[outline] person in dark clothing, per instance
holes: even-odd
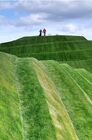
[[[44,27],[43,32],[44,36],[46,36],[46,29]]]
[[[42,36],[42,30],[40,28],[40,32],[39,30],[40,33],[39,36]]]

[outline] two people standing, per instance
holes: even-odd
[[[45,37],[46,35],[46,31],[45,27],[43,30],[41,28],[39,32],[40,32],[39,36],[42,36],[42,32]]]

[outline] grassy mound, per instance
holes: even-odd
[[[89,41],[84,38],[85,37],[79,36],[58,36],[58,35],[56,36],[38,37],[24,37],[17,40],[5,43],[0,44],[0,51],[16,55],[20,57],[33,57],[38,59],[39,60],[56,60],[62,63],[62,62],[67,63],[72,66],[76,67],[80,67],[85,68],[88,62],[87,70],[88,70],[92,71],[91,64],[92,66],[92,41]]]
[[[0,140],[80,140],[92,140],[92,41],[87,41],[84,37],[80,36],[56,36],[38,37],[24,37],[14,41],[0,44],[0,107]],[[13,53],[15,55],[9,55]]]
[[[55,129],[52,122],[49,111],[48,110],[48,106],[45,99],[43,90],[40,85],[34,70],[32,67],[31,60],[25,59],[19,59],[16,57],[0,53],[0,59],[2,60],[0,63],[0,112],[0,139],[3,140],[24,140],[28,139],[32,140],[37,139],[45,139],[47,140],[52,139],[52,140],[56,139],[55,133]],[[4,75],[3,73],[4,70]]]
[[[91,48],[92,43],[91,41],[87,41],[86,39],[82,37],[72,36],[50,36],[46,37],[30,37],[24,38],[14,41],[8,43],[4,43],[0,45],[0,51],[2,51],[8,53],[14,54],[21,57],[35,57],[39,59],[40,60],[52,59],[57,60],[55,59],[62,60],[66,60],[66,56],[67,58],[69,55],[72,60],[71,55],[74,55],[78,53],[80,56],[82,50],[84,51],[92,51],[92,46]],[[89,56],[89,52],[88,53]],[[68,57],[67,59],[69,59]],[[73,53],[75,54],[72,54]]]
[[[59,63],[55,61],[45,61],[41,62],[33,58],[21,58],[3,53],[0,53],[0,93],[0,139],[3,140],[28,140],[26,139],[33,140],[44,140],[42,139],[49,140],[79,140],[77,139],[86,140],[91,140],[92,136],[92,105],[92,74],[83,69],[74,69],[68,65]]]

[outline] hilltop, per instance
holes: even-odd
[[[92,77],[92,41],[88,41],[88,40],[81,36],[48,36],[46,37],[24,37],[14,41],[0,44],[0,107],[0,139],[3,140],[92,140]]]
[[[72,66],[77,67],[83,67],[90,71],[92,67],[91,68],[92,60],[92,41],[89,41],[82,36],[54,36],[40,37],[36,36],[38,37],[24,37],[14,41],[0,44],[0,51],[8,53],[13,54],[20,57],[33,57],[38,59],[39,60],[56,60],[62,63],[63,62],[65,62]]]

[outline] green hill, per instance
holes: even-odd
[[[26,37],[10,42],[0,44],[0,107],[0,140],[92,140],[92,72],[92,43],[83,37],[79,36],[49,36],[47,37]]]
[[[58,36],[59,35],[55,36],[39,37],[24,37],[14,41],[0,44],[0,51],[16,55],[20,57],[33,57],[38,59],[39,60],[56,60],[60,62],[64,62],[68,63],[72,66],[75,66],[76,68],[76,65],[73,65],[76,63],[80,66],[82,66],[82,62],[85,61],[90,60],[91,65],[92,63],[92,41],[89,41],[84,38],[85,37],[79,36]],[[89,70],[90,68],[86,69]],[[91,66],[92,65],[88,66],[91,67]],[[74,64],[73,63],[74,61]],[[84,67],[85,69],[85,66]]]
[[[92,52],[91,43],[92,45],[91,41],[86,41],[86,39],[82,37],[71,36],[67,37],[69,36],[51,36],[47,37],[29,37],[18,39],[18,40],[6,43],[4,43],[0,44],[0,51],[3,51],[9,53],[14,54],[21,57],[26,57],[31,56],[38,57],[38,58],[43,60],[44,59],[49,59],[50,55],[50,52],[52,56],[50,57],[53,59],[57,59],[55,58],[53,57],[59,53],[63,55],[66,55],[64,54],[67,53],[71,53],[69,54],[74,53],[71,51],[79,51],[79,52],[83,50],[86,51],[84,50],[89,50],[89,48]],[[61,58],[64,59],[66,58],[63,56]],[[61,60],[60,57],[58,57],[59,60]]]

